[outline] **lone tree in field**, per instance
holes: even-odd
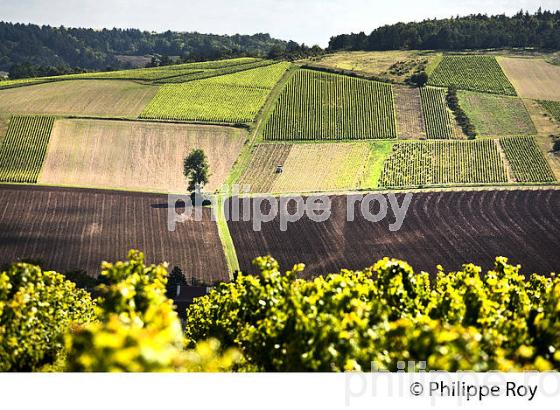
[[[200,188],[208,182],[209,172],[209,167],[205,153],[202,149],[194,149],[184,160],[184,168],[183,172],[188,181],[188,190],[193,193],[199,186]]]

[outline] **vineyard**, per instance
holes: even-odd
[[[218,69],[214,69],[194,70],[190,73],[186,72],[180,75],[176,75],[159,79],[154,82],[160,84],[171,83],[179,83],[203,79],[223,76],[235,73],[240,73],[257,68],[275,65],[274,61],[266,60],[258,60],[246,63],[225,66]],[[287,62],[282,64],[288,64]]]
[[[139,84],[131,81],[99,80],[75,80],[71,81],[59,81],[40,84],[29,87],[22,87],[0,90],[0,113],[5,113],[23,115],[75,115],[125,117],[137,117],[152,98],[156,95],[158,87]]]
[[[550,101],[540,100],[539,102],[552,116],[555,120],[560,121],[560,101]]]
[[[420,90],[422,105],[426,126],[426,134],[429,139],[447,139],[454,138],[454,119],[450,111],[447,107],[445,99],[445,90],[440,88],[426,87],[422,87]]]
[[[32,183],[36,183],[45,157],[50,136],[54,121],[54,117],[28,116],[16,116],[11,119],[9,127],[5,137],[0,146],[0,181],[5,182]]]
[[[556,181],[552,170],[536,143],[534,137],[507,137],[499,140],[500,144],[504,151],[513,173],[515,180],[519,182],[552,182]]]
[[[268,140],[325,140],[348,139],[373,139],[396,138],[396,123],[392,89],[391,85],[372,81],[299,69],[289,81],[277,100],[273,111],[264,129],[264,138]]]
[[[269,61],[246,57],[248,58],[240,58],[224,60],[190,63],[172,65],[156,67],[111,71],[71,74],[49,77],[33,78],[5,81],[0,81],[0,88],[6,88],[10,86],[32,84],[48,81],[74,80],[87,79],[113,79],[117,80],[162,81],[166,80],[171,81],[175,78],[182,78],[176,82],[184,82],[187,78],[192,79],[210,77],[248,69],[264,65],[273,64]]]
[[[380,181],[380,186],[391,187],[404,187],[437,185],[466,184],[504,183],[508,181],[506,171],[495,141],[491,140],[478,140],[474,141],[446,141],[404,142],[395,144],[392,153],[385,162],[384,169]]]
[[[459,97],[461,106],[464,110],[474,125],[478,134],[485,136],[508,135],[532,135],[537,133],[536,129],[526,108],[521,98],[470,92],[460,92]]]
[[[38,84],[50,81],[48,80],[37,78],[22,78],[24,79],[6,80],[0,80],[0,89],[5,89],[28,85]]]
[[[444,87],[454,85],[459,89],[509,95],[516,96],[515,90],[498,63],[494,56],[479,56],[469,55],[459,56],[455,55],[453,56],[445,56],[429,78],[429,85]]]
[[[139,117],[150,119],[203,121],[237,123],[252,122],[264,103],[271,89],[282,76],[288,67],[289,63],[280,63],[233,74],[179,84],[163,84],[154,98],[145,108]]]
[[[379,185],[386,187],[423,186],[431,184],[433,179],[433,162],[431,146],[427,143],[421,142],[409,142],[405,143],[398,143],[393,146],[393,151],[385,162]]]
[[[223,84],[241,87],[261,88],[271,90],[282,77],[291,64],[287,62],[280,62],[282,63],[269,64],[261,68],[255,69],[245,70],[227,75],[216,77],[212,79],[212,84]]]

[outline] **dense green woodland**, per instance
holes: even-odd
[[[141,55],[154,54],[180,57],[184,60],[192,61],[218,59],[227,57],[248,56],[266,56],[273,47],[281,50],[287,47],[287,42],[271,38],[269,34],[241,35],[226,36],[195,33],[184,33],[168,31],[163,33],[154,33],[132,29],[105,29],[101,30],[44,26],[29,24],[17,24],[0,21],[0,70],[8,71],[13,64],[30,63],[37,66],[49,66],[78,67],[88,69],[125,68],[125,64],[117,60],[116,55]]]
[[[331,38],[329,45],[329,50],[372,50],[425,49],[446,50],[479,49],[509,47],[532,47],[550,49],[560,49],[560,11],[552,12],[539,10],[534,15],[522,11],[511,17],[503,15],[490,16],[480,14],[444,19],[425,20],[421,22],[401,23],[383,26],[374,30],[369,36],[363,32],[339,35]]]

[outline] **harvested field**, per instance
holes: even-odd
[[[259,144],[254,151],[249,165],[240,179],[239,183],[251,185],[251,192],[260,193],[272,192],[277,193],[331,191],[366,187],[372,188],[377,186],[377,182],[386,156],[390,153],[392,142],[379,141],[369,142],[311,143],[298,143],[294,144],[276,143]],[[283,173],[276,173],[277,165],[283,165]]]
[[[405,86],[393,86],[397,121],[397,130],[399,138],[426,138],[426,132],[419,89]]]
[[[538,133],[525,106],[522,99],[516,97],[512,97],[461,91],[458,94],[461,107],[466,113],[475,127],[478,134],[484,136],[519,135],[533,135]]]
[[[515,88],[519,96],[527,98],[560,101],[560,66],[555,65],[548,63],[543,59],[512,58],[500,57],[498,61],[507,76]]]
[[[10,116],[6,115],[1,115],[0,113],[0,143],[6,134],[7,128],[8,130],[8,125],[10,120]]]
[[[250,187],[250,192],[265,193],[270,191],[279,174],[275,172],[278,165],[284,165],[293,145],[291,144],[260,144],[255,147],[248,165],[238,182],[241,185],[245,185]]]
[[[97,115],[112,116],[134,117],[138,116],[145,106],[157,92],[158,87],[138,84],[130,81],[98,80],[74,80],[70,81],[61,81],[4,90],[0,90],[0,113],[35,114],[45,114],[60,115],[64,114],[93,116]]]
[[[274,182],[271,188],[271,192],[303,192],[348,189],[357,187],[360,178],[364,170],[364,166],[369,154],[370,147],[368,143],[337,143],[315,144],[294,144],[284,165],[284,171]]]
[[[246,132],[238,128],[180,124],[168,124],[131,121],[80,120],[58,120],[54,126],[47,154],[39,180],[43,184],[126,189],[163,192],[185,192],[186,181],[183,175],[183,160],[188,153],[197,147],[203,149],[208,158],[211,175],[205,190],[211,192],[217,189],[225,180],[245,141]]]
[[[228,280],[228,273],[216,225],[210,218],[210,208],[203,209],[203,220],[199,222],[191,221],[177,224],[174,233],[167,230],[167,196],[163,195],[41,187],[0,186],[0,265],[23,259],[40,260],[45,267],[64,272],[80,269],[96,275],[102,260],[114,261],[125,258],[129,249],[133,248],[143,250],[149,263],[168,261],[171,267],[179,266],[186,275],[210,283],[216,280]]]
[[[365,221],[356,203],[356,220],[348,222],[346,216],[346,196],[332,197],[332,216],[325,222],[314,222],[305,217],[296,223],[289,223],[286,232],[280,231],[278,218],[268,223],[263,223],[261,232],[252,231],[252,222],[229,222],[230,230],[237,249],[241,269],[253,272],[251,261],[256,256],[271,254],[278,260],[283,269],[288,269],[298,262],[306,263],[306,276],[336,272],[343,268],[358,269],[366,267],[386,256],[403,259],[409,262],[416,271],[424,270],[434,275],[438,263],[448,270],[457,270],[463,263],[472,262],[487,268],[491,266],[496,256],[506,256],[514,263],[523,263],[523,273],[537,272],[547,274],[560,269],[560,217],[557,211],[560,206],[560,190],[524,191],[444,192],[420,193],[414,195],[401,229],[396,232],[389,232],[388,224],[395,221],[391,209],[386,219],[378,223]],[[402,204],[402,193],[397,198]]]

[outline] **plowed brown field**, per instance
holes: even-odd
[[[305,262],[307,275],[335,272],[343,268],[358,269],[369,266],[382,257],[388,256],[406,260],[416,269],[436,273],[436,264],[441,264],[445,269],[454,270],[460,268],[463,263],[472,262],[487,268],[491,266],[496,256],[507,256],[512,262],[522,264],[524,273],[536,272],[547,274],[554,271],[560,272],[560,190],[524,191],[503,191],[455,192],[418,193],[414,195],[402,228],[396,232],[389,232],[388,224],[395,222],[390,209],[389,218],[378,223],[368,222],[357,212],[355,222],[346,222],[346,196],[333,197],[332,216],[325,222],[317,223],[305,218],[296,223],[290,223],[286,232],[280,232],[278,218],[269,223],[263,223],[261,232],[253,232],[251,222],[229,222],[230,232],[236,247],[241,269],[252,271],[251,260],[258,255],[272,254],[278,260],[283,269],[289,269],[297,262]]]
[[[39,260],[47,268],[65,272],[78,269],[93,274],[98,272],[101,261],[123,260],[131,248],[142,250],[149,262],[169,261],[170,267],[179,266],[186,275],[210,283],[216,280],[228,280],[228,272],[216,224],[210,220],[210,209],[205,207],[202,222],[189,221],[177,224],[174,233],[167,230],[167,197],[163,195],[74,189],[12,186],[1,185],[0,190],[0,265],[23,259]]]

